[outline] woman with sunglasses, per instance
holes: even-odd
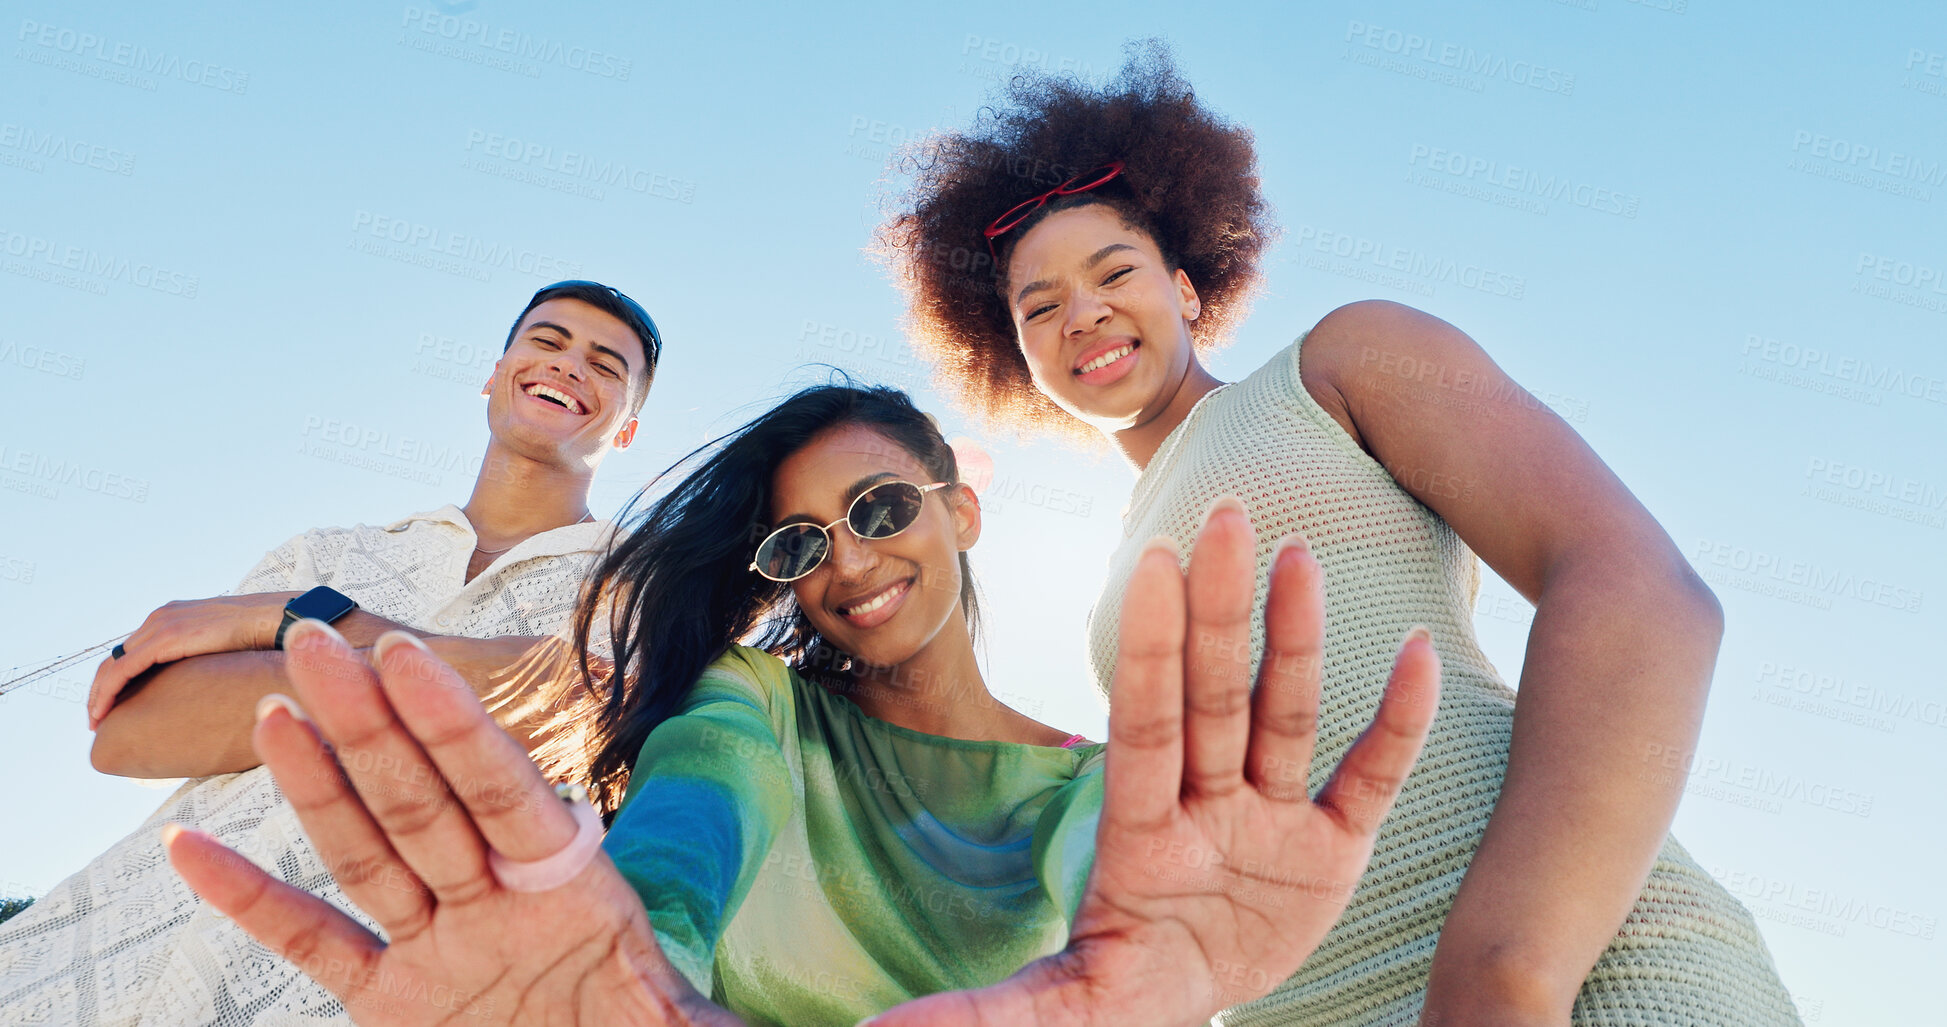
[[[1385,640],[1415,621],[1430,626],[1449,674],[1428,754],[1380,836],[1370,875],[1319,954],[1267,998],[1226,1012],[1230,1024],[1786,1024],[1798,1019],[1749,913],[1668,837],[1722,632],[1722,610],[1655,520],[1566,424],[1510,380],[1472,339],[1433,316],[1395,304],[1367,301],[1334,311],[1243,381],[1220,383],[1201,362],[1239,324],[1274,227],[1259,188],[1251,134],[1205,109],[1153,44],[1106,86],[1020,75],[972,129],[926,140],[909,189],[881,238],[909,301],[913,344],[939,367],[942,388],[1001,428],[1052,432],[1115,447],[1139,474],[1107,582],[1088,626],[1098,686],[1108,683],[1127,583],[1143,539],[1160,534],[1185,541],[1216,494],[1240,496],[1258,527],[1259,561],[1294,527],[1311,538],[1325,574],[1332,629],[1325,642],[1324,752],[1337,752],[1370,713]],[[1517,704],[1472,633],[1477,553],[1537,606]]]
[[[1129,700],[1110,722],[1110,744],[1088,743],[995,702],[973,657],[974,591],[965,553],[980,537],[980,508],[939,431],[896,390],[819,387],[800,393],[731,435],[654,503],[601,564],[576,616],[579,647],[606,626],[619,677],[597,680],[592,704],[560,674],[545,686],[568,722],[595,729],[542,761],[560,775],[593,780],[596,805],[620,808],[594,861],[595,812],[547,801],[541,776],[442,664],[401,636],[377,646],[378,682],[324,626],[296,626],[291,676],[310,724],[282,696],[263,705],[255,741],[348,894],[387,931],[389,945],[311,897],[273,883],[202,836],[170,834],[171,861],[206,899],[338,993],[359,1023],[409,1023],[477,1016],[496,1022],[704,1023],[853,1024],[873,1013],[881,1024],[1184,1025],[1269,987],[1316,945],[1342,907],[1436,705],[1439,666],[1423,633],[1406,638],[1372,729],[1313,801],[1306,789],[1321,598],[1303,539],[1289,539],[1272,571],[1271,648],[1253,702],[1240,653],[1251,629],[1252,529],[1234,500],[1212,507],[1185,584],[1171,545],[1146,560],[1116,689]]]

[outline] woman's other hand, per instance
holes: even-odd
[[[1066,948],[989,988],[927,996],[874,1018],[873,1026],[1162,1025],[1201,1023],[1219,1010],[1265,995],[1297,970],[1342,914],[1370,857],[1376,833],[1420,751],[1438,703],[1439,664],[1428,635],[1416,629],[1401,647],[1377,715],[1314,798],[1307,792],[1319,697],[1324,614],[1322,572],[1302,539],[1290,538],[1274,557],[1265,615],[1266,645],[1254,690],[1250,675],[1255,536],[1241,504],[1227,498],[1212,507],[1184,575],[1174,545],[1156,541],[1142,554],[1126,593],[1112,697],[1104,799],[1093,869]]]

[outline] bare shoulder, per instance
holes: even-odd
[[[1306,391],[1364,448],[1371,451],[1352,414],[1358,396],[1377,374],[1398,374],[1402,361],[1421,363],[1437,359],[1441,353],[1457,346],[1479,349],[1464,333],[1439,317],[1403,304],[1374,298],[1342,305],[1325,315],[1306,335],[1300,376]]]
[[[1404,304],[1383,300],[1363,300],[1341,306],[1324,316],[1312,330],[1304,348],[1303,375],[1309,387],[1315,373],[1323,381],[1347,386],[1388,358],[1434,356],[1454,346],[1477,347],[1462,331],[1440,318]]]

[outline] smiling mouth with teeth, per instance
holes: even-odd
[[[1122,358],[1131,354],[1136,347],[1136,343],[1130,343],[1116,348],[1103,354],[1095,359],[1076,369],[1073,373],[1077,375],[1085,374],[1109,365]]]
[[[902,580],[887,587],[865,602],[851,606],[841,606],[838,611],[845,616],[857,616],[871,613],[881,608],[904,592],[908,582]]]
[[[579,414],[584,412],[582,405],[570,395],[544,384],[537,383],[527,386],[524,390],[526,395],[558,405],[572,413]]]

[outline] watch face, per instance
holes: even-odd
[[[330,623],[357,608],[357,604],[343,594],[324,586],[312,589],[287,604],[286,609],[295,619],[315,619]]]

